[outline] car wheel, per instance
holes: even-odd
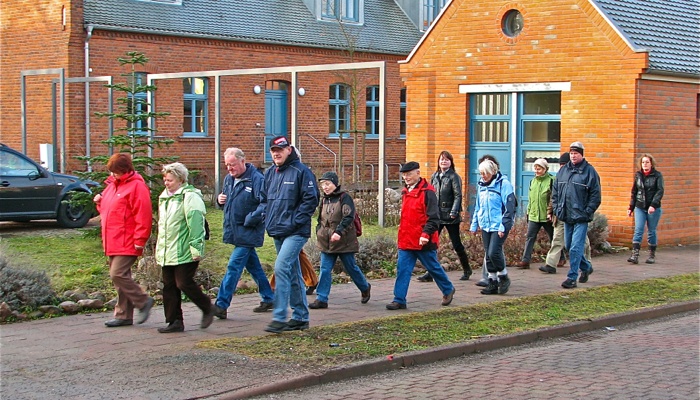
[[[86,225],[90,218],[90,214],[81,206],[73,205],[65,201],[70,199],[70,195],[66,195],[62,200],[60,204],[57,216],[57,220],[60,226],[67,228],[80,228]]]

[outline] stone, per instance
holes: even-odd
[[[98,291],[96,292],[90,293],[89,296],[90,299],[97,299],[102,301],[103,303],[107,301],[106,298],[106,297],[102,292]]]
[[[100,309],[104,306],[104,302],[102,300],[96,299],[82,299],[84,300],[80,300],[76,303],[83,309],[87,309],[91,310]]]
[[[104,304],[104,307],[108,309],[114,309],[115,305],[116,307],[117,301],[118,300],[116,297],[112,299],[111,300]]]
[[[12,315],[12,311],[9,306],[6,302],[2,302],[0,305],[0,321],[5,321],[8,317]]]
[[[39,311],[43,312],[44,314],[51,315],[57,315],[62,313],[62,309],[58,307],[53,305],[44,305],[39,307]]]
[[[80,300],[87,299],[88,297],[88,295],[86,293],[82,292],[73,292],[73,294],[67,298],[71,299],[74,302],[76,302]]]
[[[76,303],[72,301],[65,301],[61,303],[58,306],[64,313],[69,314],[74,314],[78,313],[81,309],[81,307]]]

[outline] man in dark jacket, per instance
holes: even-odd
[[[227,310],[230,304],[244,266],[258,286],[260,295],[262,300],[259,306],[254,308],[253,312],[265,312],[273,309],[273,292],[266,275],[262,268],[255,248],[263,246],[264,238],[264,181],[263,176],[254,165],[246,162],[244,152],[237,148],[228,148],[224,153],[225,165],[229,173],[225,178],[222,191],[217,198],[218,204],[224,208],[224,223],[223,242],[236,246],[229,259],[226,274],[221,284],[215,304],[215,315],[221,319],[227,319]]]
[[[411,161],[403,165],[400,170],[405,186],[402,191],[402,204],[400,222],[398,233],[398,250],[397,273],[394,289],[394,300],[385,306],[389,310],[406,309],[406,297],[412,274],[417,258],[431,275],[443,294],[441,305],[446,306],[451,303],[455,292],[454,286],[438,261],[437,252],[439,241],[438,227],[440,222],[437,199],[433,186],[420,176],[420,171],[418,162]]]
[[[593,270],[589,261],[583,256],[587,235],[588,223],[592,221],[595,212],[601,204],[601,194],[600,179],[595,169],[584,159],[584,147],[582,143],[577,141],[570,145],[570,161],[559,170],[553,187],[552,198],[553,211],[557,218],[564,222],[565,245],[569,252],[570,262],[570,269],[566,279],[561,286],[568,289],[575,288],[580,269],[581,275],[578,281],[585,284]]]
[[[311,220],[319,201],[319,192],[315,177],[309,168],[302,163],[295,149],[284,136],[277,136],[270,141],[270,151],[274,164],[265,172],[264,189],[266,206],[265,215],[265,227],[269,236],[273,237],[278,256],[275,262],[275,275],[276,285],[274,300],[273,321],[264,329],[269,332],[278,333],[284,331],[309,329],[309,313],[299,259],[299,254],[311,234]],[[292,318],[287,322],[288,305],[293,309]]]

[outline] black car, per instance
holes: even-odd
[[[49,171],[25,155],[3,144],[0,144],[0,221],[18,221],[22,222],[39,219],[56,219],[61,226],[68,228],[77,228],[85,226],[93,214],[82,207],[70,205],[67,201],[75,192],[82,192],[91,193],[89,186],[97,186],[96,182],[82,180],[75,176],[56,173]]]

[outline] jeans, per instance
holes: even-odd
[[[363,292],[370,288],[365,276],[356,264],[354,253],[329,253],[321,252],[320,259],[321,263],[320,268],[320,274],[317,289],[317,300],[324,302],[328,302],[328,298],[332,283],[332,271],[337,258],[340,257],[345,270],[351,278],[359,290]]]
[[[266,275],[262,268],[255,248],[236,246],[231,255],[228,264],[225,276],[221,284],[215,304],[225,310],[229,307],[238,282],[244,268],[248,271],[258,287],[262,301],[268,303],[272,303],[274,295]]]
[[[551,243],[553,236],[553,226],[550,221],[544,222],[537,222],[529,221],[528,226],[524,252],[521,261],[529,263],[531,260],[531,256],[534,245],[537,239],[537,236],[541,228],[543,228],[548,236]]]
[[[648,211],[635,207],[634,212],[635,226],[633,238],[633,243],[641,244],[646,223],[647,229],[647,236],[648,244],[652,246],[657,246],[657,236],[656,232],[658,224],[662,214],[662,208],[657,208],[654,213],[648,213]]]
[[[504,254],[503,245],[509,234],[505,232],[502,238],[497,234],[500,232],[487,232],[482,230],[482,239],[485,252],[486,266],[489,273],[494,273],[503,272],[506,267],[506,262]]]
[[[570,261],[570,269],[566,277],[575,281],[578,277],[579,273],[579,269],[589,271],[593,268],[591,264],[584,256],[584,249],[587,238],[588,222],[578,223],[564,223],[564,224],[565,241],[565,245],[569,252]]]
[[[431,275],[444,296],[448,295],[455,289],[446,273],[438,261],[437,256],[437,250],[404,250],[398,249],[397,274],[394,289],[394,297],[393,302],[401,304],[406,304],[406,297],[413,270],[417,259],[420,260],[423,265]]]
[[[558,219],[554,226],[553,235],[550,249],[548,252],[546,260],[546,265],[553,267],[556,267],[560,260],[565,260],[566,258],[564,254],[565,247],[564,238],[564,222]],[[585,259],[591,262],[590,242],[587,235],[584,250],[584,255]]]
[[[282,322],[287,322],[287,317],[288,307],[292,307],[292,319],[305,322],[309,321],[309,316],[308,305],[305,293],[305,288],[301,272],[299,260],[299,255],[308,238],[297,235],[293,235],[285,238],[274,238],[274,242],[277,252],[277,256],[274,269],[275,273],[276,288],[274,294],[274,298],[273,321]]]

